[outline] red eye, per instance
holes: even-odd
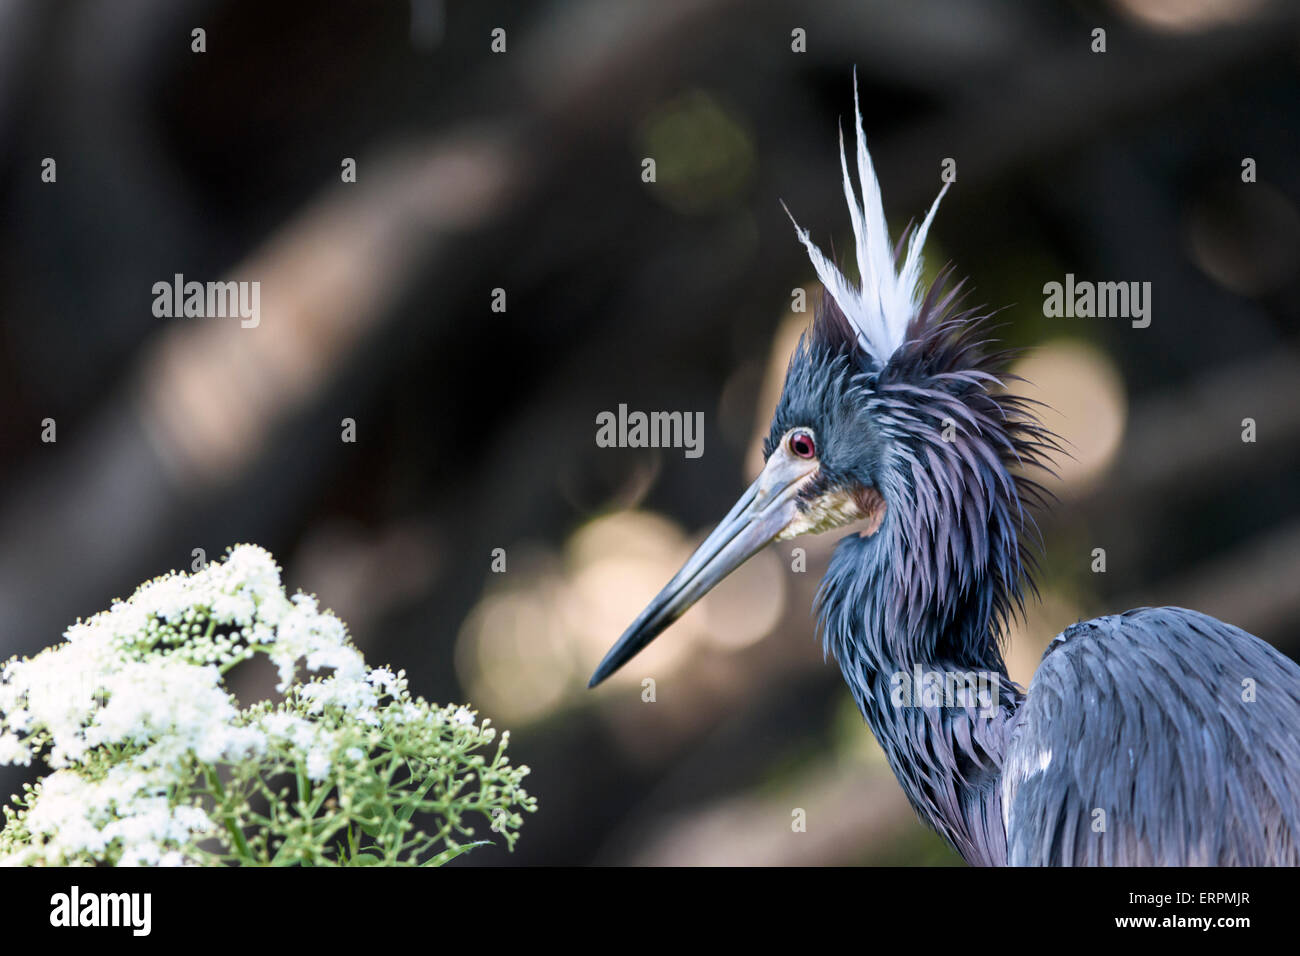
[[[813,459],[816,455],[816,446],[812,434],[803,430],[797,430],[792,432],[788,440],[789,449],[798,457],[806,459]]]

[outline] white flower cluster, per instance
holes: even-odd
[[[0,844],[0,864],[60,864],[93,856],[127,864],[162,865],[187,863],[183,851],[215,828],[197,799],[177,804],[178,781],[192,778],[197,764],[211,767],[290,747],[300,755],[311,780],[326,780],[338,760],[358,762],[367,756],[356,733],[318,715],[346,712],[349,728],[378,726],[381,700],[390,697],[383,718],[431,719],[411,702],[403,676],[384,668],[368,670],[360,652],[348,642],[345,626],[308,595],[286,596],[274,558],[262,548],[240,544],[225,559],[191,575],[175,573],[144,584],[130,599],[66,630],[64,642],[29,659],[11,660],[0,669],[0,763],[29,764],[38,753],[53,770],[29,795],[22,823],[30,836],[19,851]],[[221,683],[226,670],[261,651],[278,669],[284,704],[241,709]],[[432,712],[435,721],[473,724],[473,714],[446,709]],[[299,665],[313,672],[332,672],[302,685],[296,682]]]

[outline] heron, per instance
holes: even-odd
[[[948,266],[929,284],[922,277],[922,248],[949,183],[944,184],[924,219],[891,245],[879,186],[865,138],[854,76],[856,190],[841,128],[840,163],[859,279],[851,281],[790,216],[825,293],[789,362],[782,391],[765,440],[763,469],[725,517],[609,650],[588,683],[593,688],[630,660],[738,566],[772,542],[859,525],[836,544],[815,600],[816,627],[913,809],[971,865],[1294,865],[1300,862],[1300,667],[1265,641],[1205,614],[1177,607],[1144,607],[1076,623],[1051,640],[1026,690],[1010,680],[1002,652],[1009,624],[1023,617],[1042,545],[1034,514],[1053,503],[1046,486],[1060,443],[1006,370],[1013,354],[993,341],[988,311],[969,307]],[[962,682],[973,674],[989,678],[979,689]]]

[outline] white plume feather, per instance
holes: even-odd
[[[866,144],[858,98],[855,70],[854,87],[857,174],[862,193],[861,201],[855,192],[849,171],[841,129],[840,152],[844,191],[855,239],[855,252],[861,283],[856,288],[811,240],[807,231],[791,218],[798,237],[807,250],[818,277],[857,332],[860,345],[883,365],[905,340],[906,330],[920,305],[923,293],[920,287],[921,255],[926,236],[949,183],[944,185],[918,229],[912,235],[898,269],[884,214],[879,185]]]

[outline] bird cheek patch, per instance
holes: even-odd
[[[838,528],[866,518],[870,524],[861,532],[869,536],[878,530],[884,514],[884,500],[875,489],[852,489],[834,488],[801,506],[794,518],[776,540],[786,540],[805,534],[817,534]]]

